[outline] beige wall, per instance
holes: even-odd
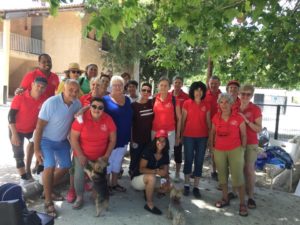
[[[38,64],[36,59],[31,61],[30,60],[26,60],[19,58],[10,57],[9,70],[10,70],[9,85],[9,95],[11,95],[12,96],[16,88],[19,87],[19,86],[24,75],[35,68]]]
[[[10,20],[11,26],[11,30],[10,28],[11,33],[15,33],[21,35],[29,37],[31,36],[31,18],[30,17],[26,18],[16,19]],[[0,30],[2,33],[3,29],[3,23],[4,22],[0,21]]]
[[[56,17],[49,17],[44,19],[43,24],[43,36],[45,43],[45,52],[49,54],[52,58],[53,64],[53,71],[60,73],[67,69],[69,63],[74,62],[79,62],[80,58],[80,53],[79,49],[81,44],[81,20],[77,12],[59,12]],[[82,67],[85,65],[79,65]]]

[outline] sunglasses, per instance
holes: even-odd
[[[73,70],[72,70],[69,72],[76,74],[74,73],[81,74],[81,71]]]
[[[246,93],[242,92],[241,95],[244,96],[250,97],[252,94],[250,93]]]
[[[95,105],[91,105],[92,108],[96,110],[96,109],[101,110],[105,109],[103,108],[105,107],[101,105],[99,106]]]
[[[151,90],[143,89],[140,91],[144,92],[151,93]]]

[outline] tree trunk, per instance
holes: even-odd
[[[206,84],[208,85],[209,80],[212,76],[213,72],[213,65],[214,67],[213,62],[210,57],[208,57],[207,70],[207,75]]]

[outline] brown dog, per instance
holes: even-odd
[[[185,225],[186,223],[184,210],[181,205],[180,201],[182,197],[182,189],[179,189],[174,186],[172,186],[170,193],[170,201],[168,209],[167,217],[170,219],[172,219],[172,225]]]
[[[100,158],[99,160],[93,161],[88,161],[87,166],[86,164],[85,171],[86,173],[89,177],[93,184],[93,194],[95,199],[96,211],[96,217],[100,216],[104,209],[106,210],[108,209],[109,197],[109,192],[107,178],[107,172],[106,167],[107,169],[108,162]]]

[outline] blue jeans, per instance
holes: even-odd
[[[194,161],[194,176],[197,177],[201,177],[202,173],[203,163],[207,145],[208,138],[206,137],[201,137],[197,138],[191,137],[184,137],[184,155],[185,159],[184,164],[184,169],[183,171],[185,175],[190,174],[191,174],[193,161]]]

